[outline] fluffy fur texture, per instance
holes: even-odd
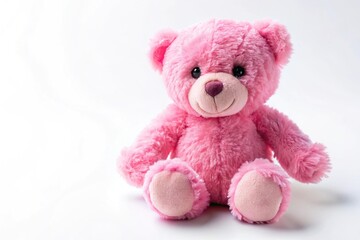
[[[151,165],[162,159],[166,159],[171,151],[175,148],[180,137],[185,129],[185,125],[186,113],[180,110],[175,105],[170,105],[164,112],[164,113],[159,116],[145,129],[142,132],[134,144],[129,148],[122,149],[121,155],[118,161],[118,168],[120,172],[130,184],[139,187],[143,185],[145,175]]]
[[[271,21],[261,21],[254,24],[255,28],[259,31],[260,35],[264,37],[271,48],[276,60],[277,64],[286,64],[289,60],[292,49],[292,46],[290,40],[290,36],[284,26],[274,23]]]
[[[167,49],[174,40],[176,38],[177,34],[170,30],[166,30],[168,31],[163,31],[158,33],[152,40],[150,44],[151,46],[151,50],[149,54],[153,67],[157,70],[162,71],[163,65],[164,56]]]
[[[320,181],[330,169],[329,160],[322,145],[312,143],[306,135],[301,132],[297,126],[281,113],[264,105],[265,101],[276,91],[282,66],[288,61],[291,53],[291,45],[288,34],[284,26],[273,22],[261,22],[253,25],[246,22],[235,22],[227,20],[213,20],[193,26],[178,33],[167,31],[160,34],[152,41],[150,57],[155,68],[161,72],[169,95],[175,104],[171,105],[142,132],[134,144],[122,152],[118,162],[119,170],[129,183],[139,187],[144,185],[145,196],[151,207],[151,195],[147,189],[154,175],[169,168],[186,175],[192,184],[197,199],[205,199],[208,193],[210,203],[229,204],[235,217],[252,223],[252,219],[244,219],[234,207],[234,190],[243,175],[250,169],[254,169],[281,187],[283,200],[275,217],[266,222],[275,222],[285,211],[289,201],[290,189],[283,171],[272,163],[272,151],[283,168],[289,175],[300,181],[309,183]],[[247,89],[248,95],[245,107],[230,116],[214,117],[204,116],[192,108],[189,102],[189,91],[196,81],[191,74],[193,67],[200,67],[202,77],[207,74],[220,73],[232,74],[232,68],[237,65],[244,67],[246,73],[238,79]],[[208,200],[196,200],[190,213],[170,218],[175,219],[191,218],[199,215],[208,204]],[[270,161],[258,160],[254,159],[267,159]]]
[[[286,170],[289,175],[299,181],[306,183],[315,183],[320,181],[330,169],[329,160],[327,155],[324,151],[324,146],[318,143],[311,143],[307,135],[306,135],[286,116],[278,111],[267,106],[262,106],[252,116],[258,132],[264,140],[274,151],[275,155],[282,167]]]

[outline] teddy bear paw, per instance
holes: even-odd
[[[145,176],[144,191],[145,198],[153,210],[159,213],[160,216],[167,219],[190,219],[200,215],[209,203],[209,195],[204,182],[194,170],[184,162],[179,159],[170,159],[157,162],[150,169]]]
[[[330,171],[331,168],[328,155],[324,152],[325,148],[322,144],[315,143],[304,156],[297,161],[297,166],[294,178],[302,182],[307,183],[314,183],[319,182],[322,178],[326,176],[326,173]]]
[[[238,184],[236,190],[234,199],[236,209],[241,213],[243,217],[252,222],[265,222],[270,220],[274,218],[278,212],[280,205],[282,201],[282,192],[280,186],[274,182],[269,178],[263,176],[255,171],[251,171],[245,175]]]
[[[232,214],[240,220],[250,223],[272,223],[278,221],[279,219],[287,209],[290,197],[290,186],[285,173],[281,168],[266,159],[255,159],[254,161],[243,164],[233,178],[232,178],[229,190],[229,204]]]
[[[167,216],[172,217],[179,217],[184,215],[191,210],[195,199],[194,193],[191,184],[189,180],[185,175],[178,172],[163,171],[155,175],[152,180],[149,186],[150,197],[153,205],[158,211]]]

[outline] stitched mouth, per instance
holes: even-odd
[[[226,111],[230,108],[232,107],[235,102],[235,99],[233,99],[232,103],[227,107],[226,108],[219,112],[218,111],[216,112],[209,112],[200,107],[199,103],[197,101],[196,103],[199,109],[205,113],[210,115],[219,114],[220,114]],[[216,109],[217,109],[216,103],[214,102]]]

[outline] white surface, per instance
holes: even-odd
[[[360,5],[358,1],[328,1],[190,1],[94,1],[3,1],[0,6],[0,239],[140,239],[249,239],[355,239],[360,232],[358,225],[360,214],[359,199],[360,195],[359,130],[359,98],[360,87],[359,74],[360,46],[359,13]],[[285,67],[278,92],[268,103],[290,116],[312,139],[326,144],[333,163],[333,170],[328,179],[317,185],[293,184],[293,199],[289,210],[278,224],[261,226],[242,224],[234,219],[226,208],[212,207],[196,220],[183,222],[168,222],[160,220],[146,205],[139,190],[128,186],[116,173],[115,162],[121,148],[131,143],[139,131],[170,102],[159,77],[151,68],[146,55],[148,39],[161,28],[179,29],[213,17],[246,20],[272,18],[285,24],[292,35],[295,50],[290,64]]]

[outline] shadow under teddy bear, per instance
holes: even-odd
[[[271,229],[294,230],[301,230],[309,228],[310,226],[314,226],[326,217],[337,217],[335,216],[331,216],[334,208],[350,204],[353,204],[354,200],[349,196],[337,190],[315,186],[303,186],[293,182],[292,195],[292,199],[288,211],[279,222],[267,227]]]
[[[348,195],[332,189],[315,186],[311,187],[302,185],[297,183],[293,183],[292,198],[289,209],[282,218],[277,223],[265,225],[265,229],[280,231],[302,231],[316,226],[320,221],[326,217],[331,217],[334,208],[350,204],[353,204],[354,200]],[[216,204],[211,204],[211,206],[205,211],[203,215],[190,221],[169,221],[161,219],[161,221],[175,228],[196,228],[209,225],[209,224],[225,220],[233,216],[228,212],[228,207]],[[258,227],[250,224],[245,223],[242,225],[246,225],[250,227]]]

